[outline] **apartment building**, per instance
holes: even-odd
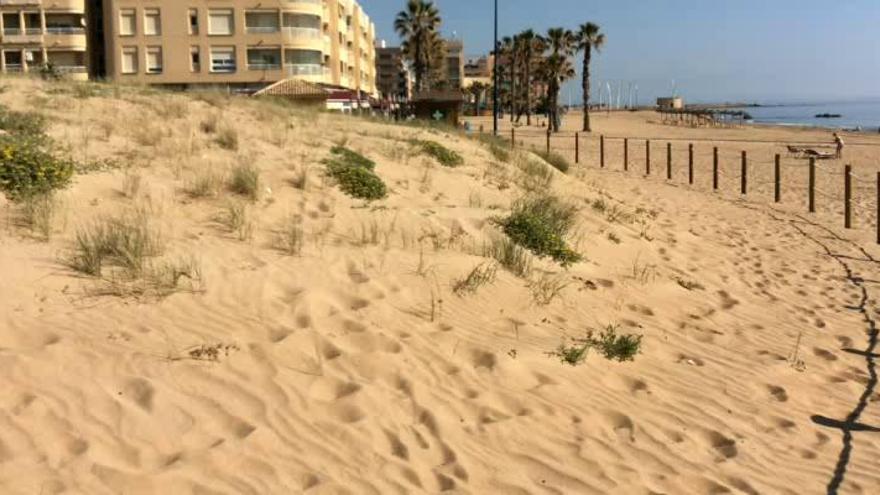
[[[0,73],[37,72],[48,63],[60,72],[67,73],[73,79],[88,79],[88,63],[86,23],[86,0],[0,0]]]
[[[382,40],[376,48],[376,84],[381,99],[399,101],[408,101],[412,95],[412,74],[404,58],[401,47],[388,47]]]
[[[244,88],[258,88],[289,77],[376,94],[375,75],[374,25],[357,2],[353,0],[103,0],[106,76],[109,80],[185,87],[218,85]]]
[[[468,58],[464,65],[464,88],[470,87],[473,83],[478,82],[485,84],[492,84],[494,56],[493,54],[477,56]]]
[[[464,69],[465,61],[463,40],[455,38],[445,39],[446,58],[444,67],[445,71],[444,75],[446,84],[449,89],[460,89],[464,87]]]

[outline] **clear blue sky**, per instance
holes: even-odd
[[[509,35],[530,27],[541,32],[552,26],[574,27],[584,21],[598,22],[609,39],[606,47],[594,62],[595,81],[629,81],[638,84],[642,103],[671,91],[671,82],[674,78],[679,93],[691,101],[751,101],[768,102],[809,100],[816,101],[870,98],[880,99],[880,0],[499,0],[500,36]],[[467,54],[483,53],[491,49],[493,0],[435,0],[443,18],[443,33],[463,36]],[[393,30],[393,17],[404,6],[404,0],[360,0],[377,27],[377,36],[393,44],[400,42]],[[566,87],[576,102],[581,100],[577,83]]]

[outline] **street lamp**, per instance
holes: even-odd
[[[496,137],[498,134],[499,87],[498,60],[498,0],[494,0],[494,32],[493,65],[493,133]]]

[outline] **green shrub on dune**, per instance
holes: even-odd
[[[374,173],[375,162],[354,151],[341,146],[336,146],[331,149],[332,157],[325,160],[328,175],[334,179],[342,191],[351,196],[359,199],[374,200],[384,198],[387,194],[386,186],[380,177]]]

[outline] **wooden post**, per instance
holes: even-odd
[[[604,135],[600,135],[600,168],[604,168],[605,166],[605,140]]]
[[[579,162],[579,133],[575,132],[575,163],[578,164]]]
[[[672,146],[671,142],[667,142],[667,179],[670,180],[672,179]]]
[[[880,172],[877,172],[876,187],[876,205],[877,211],[875,216],[877,244],[880,244]]]
[[[741,171],[741,194],[746,196],[747,192],[747,153],[744,149],[742,152]]]
[[[646,175],[650,175],[651,168],[650,151],[650,140],[646,140]]]
[[[718,147],[714,147],[713,150],[713,190],[718,190],[719,163]]]
[[[846,165],[844,175],[844,217],[845,228],[848,229],[852,228],[851,215],[851,199],[852,194],[851,185],[851,165]]]
[[[515,148],[515,129],[513,126],[511,129],[511,147],[512,149]]]
[[[776,203],[781,202],[781,157],[780,153],[775,155],[774,178],[774,199]]]
[[[810,158],[809,163],[809,174],[808,197],[808,205],[810,214],[815,212],[815,158]]]
[[[623,165],[624,171],[628,171],[628,138],[624,138],[624,148],[623,153],[624,157],[624,161]]]
[[[693,186],[694,180],[694,150],[693,145],[694,144],[690,143],[688,153],[688,170],[689,184]]]
[[[480,123],[479,130],[480,135],[482,135],[484,132],[484,125]]]
[[[550,140],[551,136],[550,129],[548,126],[548,131],[546,135],[546,152],[549,156],[550,152]]]

